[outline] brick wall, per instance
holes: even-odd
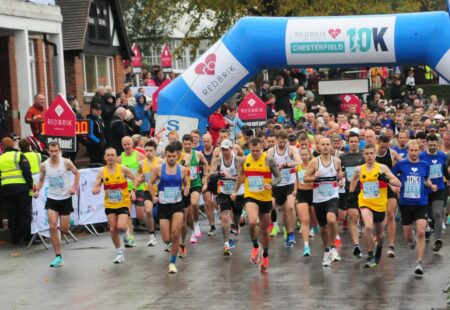
[[[53,47],[49,45],[47,45],[45,49],[47,62],[46,68],[47,78],[47,83],[48,97],[48,102],[51,103],[55,98],[55,89],[53,71],[54,51]]]
[[[34,46],[35,64],[36,72],[36,84],[37,92],[41,94],[46,94],[45,73],[46,67],[45,69],[43,50],[43,40],[41,39],[35,39],[33,40]],[[52,103],[51,102],[48,97],[47,100],[48,104]],[[33,96],[36,94],[32,94]]]
[[[83,64],[79,54],[65,53],[64,59],[65,63],[66,89],[67,95],[72,95],[76,97],[82,110],[82,115],[86,116],[89,112],[90,104],[85,104],[84,95],[84,81]]]
[[[121,55],[115,55],[114,58],[114,68],[115,88],[116,86],[115,92],[122,92],[124,88],[124,81],[125,77],[124,68]]]

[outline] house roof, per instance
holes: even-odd
[[[62,29],[63,37],[63,47],[65,51],[70,51],[83,50],[87,31],[89,11],[92,0],[55,0],[56,4],[61,8],[61,13],[63,17]],[[130,59],[133,54],[122,16],[121,8],[119,0],[109,0],[109,4],[110,4],[115,26],[119,40],[121,53],[123,59]]]

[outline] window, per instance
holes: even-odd
[[[30,72],[31,76],[32,92],[33,96],[37,94],[37,90],[36,73],[36,60],[35,55],[34,40],[29,40],[29,46],[30,66]]]
[[[114,64],[113,57],[96,55],[83,55],[84,72],[85,88],[85,93],[90,94],[95,93],[96,88],[99,86],[105,86],[109,85],[115,90],[114,75]]]
[[[88,35],[89,39],[98,42],[105,42],[109,43],[110,39],[109,30],[109,11],[108,7],[107,2],[99,0],[94,0],[91,4],[89,15],[88,24]]]

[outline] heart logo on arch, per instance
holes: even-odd
[[[216,60],[216,55],[214,54],[210,54],[206,57],[204,62],[198,64],[195,68],[195,73],[201,75],[213,75],[215,74]]]
[[[332,29],[332,28],[328,30],[328,32],[334,39],[341,33],[341,29],[337,28],[338,29]]]

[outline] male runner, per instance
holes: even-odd
[[[343,154],[339,157],[346,177],[345,189],[347,194],[349,192],[350,184],[354,174],[356,167],[362,165],[364,162],[364,158],[359,148],[360,142],[359,136],[354,133],[350,133],[347,139],[349,147],[349,152]],[[348,201],[345,193],[344,195],[345,203],[343,204],[344,210],[338,210],[343,213],[347,210],[349,218],[349,230],[351,239],[353,243],[353,255],[359,259],[361,256],[361,250],[359,244],[358,221],[359,223],[360,213],[356,201]],[[354,193],[357,197],[359,193],[359,184],[355,188]],[[356,181],[358,184],[359,180]]]
[[[415,220],[417,240],[417,254],[416,258],[417,264],[414,272],[418,275],[423,275],[422,259],[425,246],[425,229],[427,224],[428,210],[428,193],[426,187],[431,188],[432,192],[437,192],[437,186],[433,184],[429,178],[430,167],[428,163],[419,159],[419,155],[420,147],[418,141],[412,141],[409,146],[408,156],[407,159],[402,160],[396,164],[392,170],[393,174],[399,176],[402,184],[400,195],[400,209],[403,228],[406,239],[409,243],[412,250],[416,247],[416,241],[413,232],[412,225]]]
[[[117,163],[117,153],[115,149],[111,147],[106,149],[104,157],[106,164],[104,168],[100,169],[97,175],[95,183],[92,189],[93,195],[100,194],[102,182],[105,190],[105,198],[104,200],[105,210],[108,220],[108,225],[113,243],[117,251],[117,255],[113,262],[117,264],[125,262],[124,250],[121,244],[121,239],[119,233],[124,235],[127,229],[130,211],[131,201],[135,199],[136,189],[133,185],[130,192],[128,188],[127,178],[133,180],[133,184],[138,184],[138,179],[134,173],[129,169],[124,166]]]
[[[396,151],[401,159],[405,159],[407,157],[408,151],[409,135],[409,131],[407,130],[401,130],[398,134],[397,140],[398,146],[394,146],[392,149]]]
[[[162,161],[162,159],[156,156],[156,152],[157,146],[154,141],[148,141],[144,146],[144,150],[146,158],[139,162],[139,168],[138,172],[140,177],[140,182],[144,184],[143,188],[136,190],[137,202],[141,196],[143,200],[143,207],[140,203],[136,205],[137,219],[144,219],[144,210],[145,214],[146,225],[150,236],[148,241],[147,246],[155,246],[157,242],[155,235],[155,225],[153,215],[153,199],[150,193],[148,185],[149,180],[152,172]],[[141,188],[140,184],[137,188]]]
[[[387,213],[387,226],[389,247],[387,253],[388,257],[392,258],[396,256],[395,249],[395,235],[396,227],[395,216],[397,208],[397,195],[389,186],[387,189],[388,200]],[[387,136],[381,135],[378,139],[376,158],[376,162],[383,164],[392,170],[392,167],[401,159],[397,153],[397,152],[390,148],[390,140]]]
[[[285,247],[293,248],[296,242],[294,233],[296,218],[294,206],[295,204],[295,196],[291,194],[295,191],[296,169],[301,161],[296,147],[288,145],[288,135],[286,131],[282,130],[277,135],[277,144],[272,148],[268,150],[267,155],[269,158],[273,158],[281,174],[281,182],[275,186],[272,190],[275,201],[275,206],[281,207],[283,219],[284,229],[287,233],[287,238],[285,238]]]
[[[213,201],[213,195],[217,195],[217,186],[218,180],[217,175],[209,175],[206,191],[203,192],[203,197],[205,205],[205,209],[208,219],[210,225],[210,229],[207,236],[214,236],[216,231],[214,213],[215,205],[215,201]],[[211,166],[214,150],[212,143],[212,136],[208,133],[203,135],[203,148],[202,153],[207,161],[210,168]],[[208,171],[203,171],[204,175],[208,173]]]
[[[238,227],[239,222],[242,212],[244,197],[244,188],[243,184],[239,189],[235,201],[231,200],[231,195],[235,187],[236,180],[238,175],[238,162],[240,162],[244,159],[236,156],[233,152],[232,147],[233,143],[229,139],[221,141],[221,149],[222,157],[216,158],[211,167],[210,177],[214,175],[218,175],[219,193],[217,197],[217,200],[221,214],[221,218],[224,243],[223,253],[226,257],[231,255],[231,250],[234,246],[234,242],[230,237],[230,229],[231,223],[234,223],[235,227]]]
[[[429,177],[432,183],[437,186],[437,191],[433,192],[428,188],[428,205],[430,208],[429,213],[434,222],[435,241],[433,247],[433,251],[438,252],[443,245],[441,237],[442,230],[444,203],[446,196],[446,185],[444,179],[444,175],[448,181],[450,179],[448,171],[446,168],[446,156],[444,152],[438,150],[438,144],[439,138],[435,135],[429,135],[427,138],[427,151],[421,152],[418,159],[425,161],[430,165]]]
[[[239,167],[238,171],[238,176],[234,190],[231,195],[231,199],[236,201],[238,192],[241,184],[244,184],[244,203],[248,215],[250,236],[253,244],[250,261],[255,264],[259,263],[260,246],[258,242],[258,238],[256,226],[259,216],[259,227],[263,249],[262,261],[259,267],[261,272],[267,271],[269,264],[269,258],[268,254],[269,248],[269,239],[267,230],[270,219],[270,214],[272,207],[272,187],[280,183],[281,179],[280,173],[274,160],[268,157],[266,153],[263,153],[263,149],[259,139],[253,137],[249,142],[250,153]]]
[[[387,187],[390,185],[400,187],[400,181],[393,175],[388,167],[375,161],[375,146],[372,144],[366,144],[363,149],[365,164],[356,167],[352,178],[349,190],[349,195],[348,199],[350,204],[354,204],[357,200],[361,213],[364,225],[366,248],[368,252],[368,259],[364,267],[368,268],[375,267],[379,262],[381,258],[384,235],[384,222],[387,206]],[[375,255],[374,254],[374,228],[377,241],[377,245]],[[355,191],[359,181],[361,189],[357,197]]]
[[[340,261],[341,259],[334,244],[338,230],[337,221],[337,217],[339,198],[338,188],[343,176],[340,159],[331,155],[331,142],[329,138],[322,137],[319,143],[320,155],[312,159],[304,177],[305,182],[313,182],[313,202],[316,214],[321,230],[321,235],[324,247],[324,255],[322,263],[324,267],[330,266],[333,261]]]
[[[145,159],[145,155],[135,150],[132,138],[128,136],[122,138],[122,146],[124,150],[118,159],[118,163],[128,168],[134,175],[138,175],[139,166],[139,162]],[[138,187],[136,183],[133,183],[133,179],[130,178],[127,180],[128,184],[128,190],[131,191],[132,187],[139,191],[139,195],[136,191],[136,200],[132,200],[135,204],[136,211],[136,215],[142,216],[141,218],[137,217],[138,220],[144,220],[144,214],[143,210],[144,204],[144,184],[140,184]],[[135,247],[136,245],[133,226],[131,219],[131,212],[129,215],[128,228],[125,235],[124,234],[125,240],[124,238],[125,247]]]
[[[72,197],[76,192],[78,187],[80,175],[74,164],[68,159],[62,157],[59,144],[51,141],[48,145],[48,152],[50,157],[40,165],[40,177],[33,194],[34,198],[38,198],[39,192],[44,185],[45,178],[48,180],[47,198],[45,208],[47,211],[48,220],[50,228],[50,238],[56,257],[51,263],[49,267],[59,267],[63,265],[63,260],[61,254],[61,246],[60,237],[58,231],[58,218],[60,225],[60,231],[64,234],[68,233],[70,225],[70,213],[74,211],[72,204]],[[71,186],[68,171],[74,173],[74,181]]]
[[[189,177],[188,170],[177,162],[179,155],[177,149],[173,144],[169,144],[165,150],[165,163],[159,163],[156,169],[154,169],[148,183],[148,187],[155,204],[159,201],[158,209],[160,224],[160,230],[164,243],[168,244],[172,241],[169,269],[169,273],[177,273],[176,262],[176,258],[179,250],[180,238],[183,222],[184,207],[182,199],[182,186],[186,197],[189,193]],[[154,186],[159,179],[158,189],[159,194],[157,199]]]

